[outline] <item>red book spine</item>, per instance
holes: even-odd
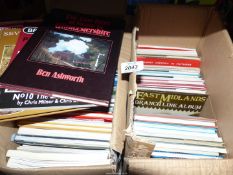
[[[137,57],[137,61],[143,61],[144,63],[144,65],[153,66],[167,66],[182,67],[199,68],[200,68],[200,60],[183,59],[169,58],[162,58],[142,57]]]
[[[81,115],[83,114],[79,115],[73,116],[71,118],[79,119],[88,120],[102,120],[106,122],[112,122],[112,118],[110,117],[106,117],[92,116],[86,116],[85,114]]]

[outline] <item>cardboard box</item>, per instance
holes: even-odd
[[[110,174],[114,173],[116,170],[116,162],[114,162],[115,157],[112,157],[113,161],[113,164],[104,166],[92,166],[61,168],[63,167],[57,168],[52,168],[30,169],[11,169],[6,167],[7,160],[6,155],[7,150],[14,149],[18,146],[12,142],[11,143],[11,138],[12,134],[17,132],[17,128],[14,122],[5,122],[0,124],[0,174],[21,175],[47,175],[51,174],[62,175],[83,175],[87,174],[88,175],[93,174],[97,175]],[[116,108],[114,112],[113,128],[110,148],[118,152],[118,153],[122,153],[124,145],[124,141],[125,137],[124,132],[118,132],[123,131],[126,127],[126,109],[128,84],[128,80],[123,78],[119,73],[118,82],[116,97]],[[119,70],[121,62],[129,61],[130,57],[130,50],[131,40],[131,33],[125,33],[123,37],[122,48],[120,54],[118,70]]]
[[[125,167],[130,175],[135,174],[142,175],[163,175],[167,174],[172,175],[178,175],[190,174],[194,175],[207,174],[233,174],[233,139],[232,135],[233,121],[233,110],[232,106],[233,102],[233,93],[231,92],[233,88],[233,45],[227,31],[224,29],[219,16],[215,9],[210,7],[194,6],[151,5],[144,4],[139,7],[138,16],[138,25],[139,29],[138,36],[138,44],[147,44],[182,47],[197,48],[202,58],[202,71],[207,87],[209,98],[204,107],[201,116],[216,118],[220,133],[224,140],[228,153],[227,158],[222,160],[199,160],[165,159],[134,158],[138,150],[135,150],[134,155],[129,155],[129,151],[128,147],[130,143],[126,141],[126,148],[125,155],[132,158],[125,158]],[[131,93],[129,96],[128,106],[127,127],[131,125],[133,118],[133,101],[136,91],[135,74],[130,74],[129,90]]]
[[[56,168],[28,169],[11,169],[6,167],[7,160],[6,155],[7,150],[14,149],[18,146],[11,141],[11,137],[13,133],[17,132],[17,127],[14,122],[6,122],[4,123],[0,123],[0,175],[4,174],[17,175],[47,175],[51,174],[62,175],[86,175],[93,174],[97,175],[110,174],[114,173],[116,170],[116,166],[117,162],[116,157],[112,157],[113,162],[111,165],[101,166],[94,166],[76,167],[62,168],[64,167]],[[59,8],[89,14],[106,16],[123,17],[126,11],[126,0],[115,1],[111,2],[104,0],[94,2],[89,0],[84,2],[80,0],[78,1],[61,0],[57,1],[54,0],[50,0],[45,2],[47,12],[54,8]],[[124,147],[125,136],[123,132],[118,132],[126,129],[126,109],[128,86],[128,79],[124,79],[119,73],[117,90],[116,97],[116,102],[115,104],[116,108],[114,112],[114,119],[113,123],[115,123],[113,127],[112,136],[110,143],[110,149],[116,151],[118,155],[121,154]],[[118,68],[119,70],[121,62],[128,61],[130,58],[131,48],[127,46],[131,46],[131,33],[125,32],[122,43],[122,47],[120,55]],[[22,19],[22,21],[7,22],[1,23],[4,25],[19,24],[17,23],[26,22]],[[116,119],[119,115],[122,118]]]

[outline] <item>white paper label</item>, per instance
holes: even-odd
[[[122,75],[124,73],[130,73],[140,71],[144,69],[144,65],[143,61],[138,61],[134,62],[130,62],[122,63],[121,66],[121,71]]]

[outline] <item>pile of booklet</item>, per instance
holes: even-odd
[[[79,166],[102,165],[110,165],[109,148],[109,144],[112,128],[112,114],[92,111],[82,111],[73,116],[67,116],[59,117],[55,116],[22,120],[17,123],[19,127],[17,133],[12,136],[12,141],[21,145],[15,150],[8,150],[7,155],[9,158],[7,166],[11,168],[41,168],[46,167],[69,166]]]
[[[66,166],[77,166],[110,165],[110,155],[109,145],[112,129],[112,123],[118,77],[116,70],[123,36],[124,26],[124,20],[117,18],[108,18],[76,13],[55,9],[50,12],[42,21],[8,25],[0,28],[0,51],[2,55],[0,65],[0,122],[9,121],[17,121],[18,130],[12,137],[12,141],[20,145],[14,150],[8,150],[6,156],[8,160],[7,166],[11,168],[36,168]]]
[[[218,134],[218,128],[217,130],[216,120],[207,118],[176,115],[155,114],[153,115],[137,115],[137,113],[134,117],[134,133],[138,136],[151,142],[155,145],[154,150],[151,155],[152,158],[175,158],[198,159],[209,159],[213,158],[218,159],[223,158],[226,153],[227,153],[222,139]]]
[[[207,159],[214,158],[218,159],[223,157],[227,153],[222,139],[219,135],[217,128],[216,120],[207,118],[198,117],[208,97],[204,79],[201,73],[201,58],[197,53],[196,49],[173,47],[166,47],[147,45],[137,45],[136,54],[137,61],[143,61],[144,65],[144,69],[136,73],[137,89],[136,96],[134,101],[135,113],[134,115],[133,132],[136,136],[154,145],[154,149],[151,155],[152,158],[174,158]]]
[[[201,60],[197,53],[195,49],[184,48],[174,47],[165,47],[145,45],[138,45],[137,50],[137,61],[143,61],[144,65],[144,70],[137,72],[137,93],[135,101],[135,105],[137,113],[152,113],[156,112],[167,113],[174,113],[192,115],[198,115],[200,112],[207,99],[207,93],[204,81],[201,74],[200,68]]]

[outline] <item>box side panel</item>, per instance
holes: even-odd
[[[4,173],[3,172],[7,175],[56,175],[88,175],[93,174],[98,175],[111,174],[112,172],[111,166],[110,165],[106,166],[97,166],[79,167],[61,168],[53,168],[35,169],[31,170],[13,169],[5,169],[5,168],[0,170],[0,174]]]
[[[126,127],[126,108],[127,104],[128,84],[128,78],[123,75],[120,71],[120,67],[122,62],[127,62],[130,60],[131,48],[131,33],[125,33],[123,38],[120,55],[118,66],[118,84],[116,94],[116,99],[114,111],[114,115],[112,132],[111,143],[111,148],[120,153],[122,153],[123,147],[124,147],[125,133],[124,131]]]
[[[12,149],[16,148],[16,143],[15,145],[12,141],[11,143],[11,138],[12,134],[16,132],[17,129],[14,126],[14,122],[3,122],[5,123],[0,123],[0,167],[4,167],[6,164],[6,153],[8,149]]]
[[[188,6],[156,5],[148,5],[144,4],[139,7],[139,15],[137,25],[139,28],[139,44],[152,44],[169,46],[192,47],[196,48],[199,42],[205,28],[205,26],[210,14],[211,8],[205,7]]]
[[[215,12],[213,15],[208,26],[206,35],[203,39],[200,45],[200,49],[202,56],[202,68],[208,91],[210,98],[213,111],[213,115],[217,118],[218,122],[219,131],[223,138],[228,151],[228,155],[231,159],[233,156],[233,139],[232,135],[233,121],[233,107],[232,109],[233,101],[233,95],[232,91],[233,87],[233,46],[229,36],[226,30],[221,30],[222,26],[220,22],[219,17]]]

